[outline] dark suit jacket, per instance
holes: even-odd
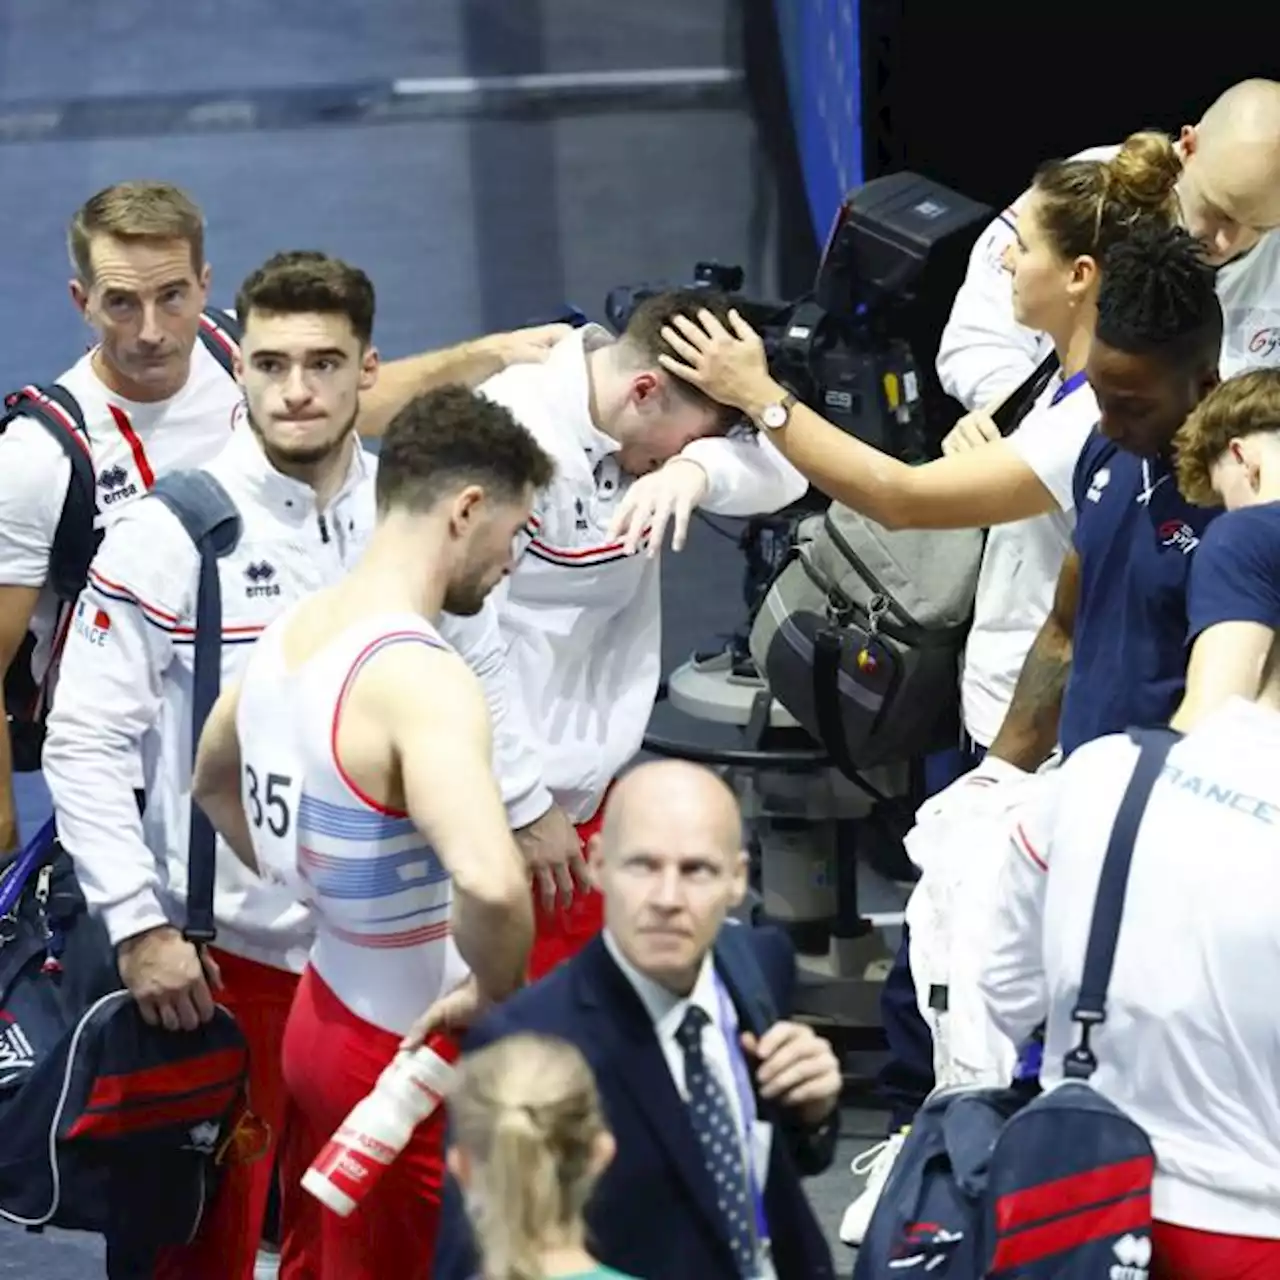
[[[530,1031],[555,1035],[578,1046],[594,1070],[608,1122],[617,1140],[617,1156],[602,1178],[588,1211],[589,1247],[608,1266],[650,1280],[728,1280],[737,1274],[702,1153],[646,1009],[598,937],[579,955],[493,1012],[469,1036],[464,1049],[471,1050],[515,1032]],[[781,1108],[757,1099],[760,1117],[775,1126],[764,1198],[778,1280],[827,1280],[834,1275],[831,1255],[800,1181],[800,1175],[820,1172],[831,1164],[836,1136],[834,1124],[817,1134],[802,1132]],[[780,930],[726,926],[716,950],[716,964],[744,1029],[760,1034],[781,1010],[790,1009],[796,964],[790,941]],[[450,1179],[446,1188],[433,1280],[466,1280],[480,1270],[458,1190]]]

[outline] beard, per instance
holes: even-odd
[[[444,611],[458,617],[471,617],[481,612],[489,592],[484,588],[479,575],[469,575],[464,579],[450,583],[445,592],[442,607]]]
[[[269,441],[255,418],[251,408],[246,400],[245,405],[246,419],[269,461],[275,465],[284,464],[280,469],[316,466],[329,460],[342,448],[355,429],[359,409],[353,410],[349,419],[343,427],[324,439],[297,445],[278,445]]]

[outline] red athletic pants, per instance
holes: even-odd
[[[1234,1236],[1206,1232],[1157,1221],[1154,1226],[1151,1280],[1276,1280],[1280,1275],[1280,1240]]]
[[[299,1186],[303,1174],[354,1106],[366,1096],[397,1051],[400,1037],[357,1018],[309,967],[301,979],[284,1036],[283,1072],[290,1107],[280,1151],[283,1239],[280,1280],[429,1280],[434,1255],[444,1168],[445,1109],[441,1107],[416,1129],[409,1143],[350,1217],[340,1218]]]
[[[217,996],[239,1022],[250,1049],[250,1102],[253,1113],[270,1127],[271,1143],[259,1161],[226,1169],[217,1196],[192,1244],[165,1251],[155,1273],[157,1280],[251,1280],[281,1132],[302,1124],[303,1131],[281,1151],[282,1280],[312,1280],[316,1277],[378,1275],[378,1261],[393,1255],[379,1251],[366,1272],[344,1262],[330,1263],[328,1241],[340,1224],[348,1230],[369,1214],[365,1205],[345,1224],[300,1188],[298,1180],[353,1105],[366,1094],[395,1051],[398,1039],[359,1021],[311,974],[303,990],[296,975],[213,949],[225,984]],[[301,1007],[313,1012],[331,1001],[358,1030],[352,1038],[372,1054],[372,1059],[347,1061],[341,1083],[323,1117],[328,1126],[304,1115],[301,1095],[286,1087],[282,1069],[287,1023],[296,993]],[[529,961],[530,978],[537,979],[582,949],[603,927],[603,900],[597,891],[577,890],[570,908],[545,911],[535,896],[536,935]],[[343,1053],[328,1053],[329,1043],[318,1041],[310,1055],[301,1053],[291,1061],[303,1064],[301,1091],[317,1083],[316,1070],[339,1069]],[[427,1123],[414,1138],[432,1143],[434,1202],[438,1206],[442,1132]],[[594,816],[576,827],[584,849],[603,821],[604,801]],[[414,1209],[414,1219],[431,1218],[425,1257],[433,1254],[436,1214]],[[302,1044],[306,1027],[317,1028],[302,1014],[296,1036],[291,1022],[289,1043],[296,1048]],[[408,1151],[384,1177],[375,1200],[385,1194],[396,1170],[409,1158]],[[408,1254],[394,1255],[395,1269],[404,1268]],[[322,1244],[317,1222],[325,1224]]]
[[[535,936],[529,957],[528,972],[530,981],[539,979],[561,963],[579,952],[603,927],[603,900],[598,891],[575,888],[574,898],[567,909],[558,905],[550,911],[544,908],[536,886],[534,890]],[[595,814],[576,828],[584,852],[591,836],[599,831],[603,821],[605,803],[603,799]]]
[[[249,1105],[252,1113],[269,1126],[270,1143],[255,1162],[229,1165],[195,1238],[190,1244],[164,1250],[154,1272],[156,1280],[253,1280],[255,1257],[261,1240],[265,1210],[274,1169],[276,1146],[284,1121],[286,1101],[281,1069],[281,1053],[285,1023],[299,981],[295,974],[211,949],[222,975],[223,986],[214,996],[235,1016],[249,1048]]]

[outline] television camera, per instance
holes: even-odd
[[[976,236],[994,214],[990,208],[916,174],[905,171],[876,179],[847,195],[833,221],[810,294],[785,303],[745,297],[743,269],[710,261],[697,264],[692,285],[725,293],[763,340],[772,376],[830,422],[878,449],[912,464],[937,456],[941,440],[963,409],[943,392],[932,369],[939,339]],[[744,593],[749,620],[794,545],[794,530],[802,516],[826,507],[828,499],[811,489],[800,503],[782,512],[747,522],[740,544],[748,562]],[[620,333],[637,304],[671,286],[646,283],[619,286],[608,293],[605,306],[608,323]],[[745,627],[731,641],[735,672],[749,673]]]

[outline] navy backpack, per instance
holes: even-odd
[[[1177,733],[1165,730],[1129,731],[1141,750],[1109,840],[1095,900],[1080,990],[1072,1016],[1079,1027],[1079,1043],[1065,1055],[1063,1083],[1028,1102],[1025,1090],[960,1087],[936,1091],[919,1112],[884,1187],[857,1258],[853,1280],[879,1280],[911,1273],[941,1280],[1093,1280],[1100,1276],[1145,1280],[1151,1256],[1151,1185],[1156,1158],[1146,1133],[1088,1083],[1097,1064],[1090,1042],[1093,1028],[1106,1020],[1106,1001],[1135,839],[1149,795]]]
[[[89,915],[69,857],[57,844],[51,819],[20,853],[0,866],[0,1217],[33,1230],[54,1226],[103,1233],[111,1251],[142,1258],[162,1245],[182,1243],[194,1235],[213,1193],[224,1155],[246,1118],[247,1046],[231,1014],[219,1006],[212,1020],[194,1032],[172,1032],[145,1024],[132,997],[120,987],[114,952],[101,922]],[[204,472],[165,477],[152,492],[176,513],[201,553],[193,705],[193,744],[219,691],[221,605],[216,561],[239,540],[239,516],[225,491]],[[213,940],[214,833],[205,815],[193,805],[186,938],[200,946]]]

